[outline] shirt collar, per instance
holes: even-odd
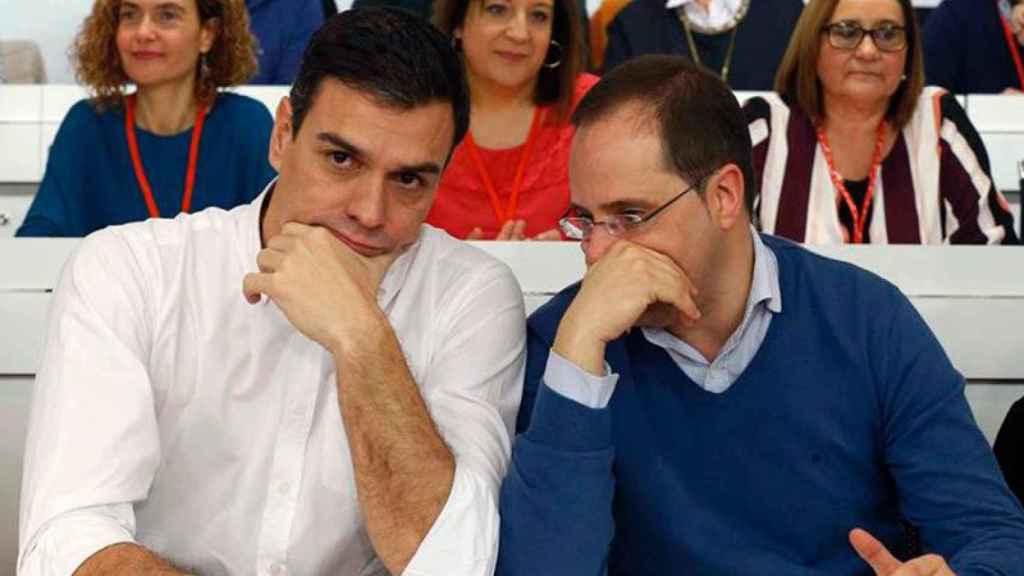
[[[757,231],[751,226],[754,250],[754,265],[750,295],[748,299],[747,307],[748,311],[758,304],[767,301],[767,309],[776,314],[782,312],[782,301],[779,276],[778,263],[776,256],[765,244]]]
[[[696,4],[695,0],[667,0],[665,7],[670,10],[682,7],[690,21],[696,26],[703,28],[719,28],[725,26],[740,10],[743,0],[712,0],[707,11],[702,7]]]
[[[277,181],[275,177],[252,202],[241,208],[242,212],[239,222],[238,234],[240,239],[241,257],[246,273],[258,272],[257,256],[262,248],[261,227],[261,217],[265,203],[269,201]],[[422,225],[419,239],[394,261],[383,278],[377,294],[378,303],[382,310],[386,310],[397,296],[407,277],[412,263],[415,259],[424,236],[429,231]],[[263,298],[259,304],[263,305],[270,301],[268,298]]]

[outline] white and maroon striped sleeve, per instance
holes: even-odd
[[[996,187],[992,178],[988,156],[980,136],[953,95],[948,93],[940,97],[939,105],[941,117],[939,136],[939,189],[942,205],[943,228],[947,243],[960,244],[1016,244],[1018,240],[1013,228],[1013,217],[1006,199]]]

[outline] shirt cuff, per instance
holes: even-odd
[[[553,391],[565,398],[576,402],[588,408],[595,409],[602,409],[607,407],[620,375],[613,373],[606,361],[604,368],[605,376],[601,377],[594,376],[552,350],[549,354],[543,378],[544,383]]]
[[[497,507],[497,496],[487,483],[476,476],[468,467],[457,464],[449,498],[434,523],[403,572],[403,576],[491,576],[494,572],[497,561],[499,526],[499,515]]]
[[[26,546],[20,557],[18,575],[23,576],[71,575],[89,558],[103,549],[118,543],[134,543],[134,538],[129,528],[133,527],[133,518],[124,518],[124,512],[116,507],[105,506],[68,514],[53,521]]]

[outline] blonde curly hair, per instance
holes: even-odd
[[[206,70],[196,67],[195,97],[200,103],[209,104],[214,100],[218,88],[240,84],[249,80],[257,70],[257,41],[250,31],[248,12],[243,0],[195,0],[201,25],[214,18],[218,21],[216,38],[206,57]],[[87,86],[94,95],[94,101],[99,109],[120,105],[124,94],[124,85],[131,82],[123,69],[116,43],[119,15],[122,0],[96,0],[91,13],[84,22],[70,50],[79,83]]]

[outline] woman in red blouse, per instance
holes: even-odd
[[[471,97],[470,132],[455,150],[442,178],[427,222],[461,239],[489,240],[560,239],[556,223],[568,211],[568,155],[574,130],[569,119],[573,107],[598,78],[583,73],[582,26],[576,0],[438,0],[434,23],[450,35],[463,56]]]

